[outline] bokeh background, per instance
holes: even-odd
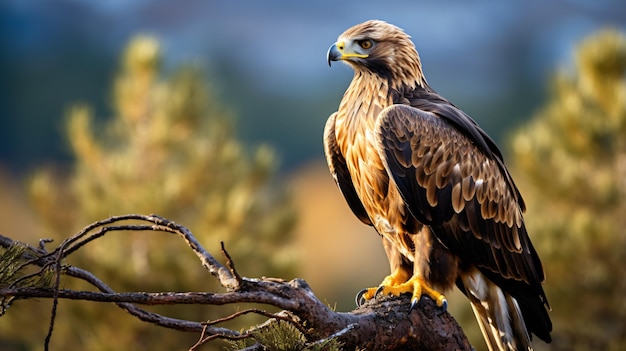
[[[626,33],[626,3],[619,1],[438,1],[335,2],[331,1],[121,1],[0,1],[0,233],[33,244],[40,237],[64,238],[91,222],[112,214],[157,212],[190,227],[211,250],[223,239],[246,276],[269,275],[306,278],[318,296],[341,311],[353,309],[352,296],[363,287],[377,285],[389,271],[378,237],[352,216],[326,170],[321,139],[326,117],[335,111],[353,72],[345,65],[326,66],[326,50],[346,28],[370,18],[384,19],[405,29],[414,38],[428,81],[436,90],[472,116],[501,145],[531,209],[527,217],[531,235],[548,266],[553,259],[558,277],[548,276],[547,290],[554,307],[555,341],[551,348],[539,344],[538,349],[617,349],[624,344],[626,303],[614,297],[626,291],[623,283],[614,283],[626,274],[626,265],[619,255],[608,255],[606,250],[624,251],[624,184],[619,180],[626,170],[623,142],[610,143],[609,151],[601,147],[606,140],[625,138],[624,55],[618,39],[590,51],[608,51],[617,83],[603,84],[606,72],[574,54],[582,40],[608,27]],[[195,271],[189,279],[167,279],[196,264],[183,247],[171,240],[145,244],[145,238],[121,243],[109,239],[73,262],[86,268],[101,267],[111,286],[128,290],[208,290]],[[182,337],[130,319],[123,312],[77,303],[61,303],[59,327],[51,345],[71,349],[146,349],[167,347],[161,339],[172,340],[169,349],[190,347],[197,336]],[[50,305],[40,300],[33,311],[27,302],[18,303],[0,319],[0,349],[21,350],[41,347],[47,326],[26,328],[33,320],[46,321]],[[560,115],[551,100],[568,99],[578,90],[577,70],[599,79],[598,86],[618,87],[610,101],[585,110],[598,97],[581,87],[582,106]],[[480,350],[483,346],[465,300],[453,295],[452,309]],[[594,121],[610,116],[615,120],[581,144],[581,133],[595,129],[573,118],[591,110]],[[549,211],[563,219],[578,218],[576,230],[540,218]],[[171,309],[165,311],[200,320],[213,317],[214,310],[198,310],[188,314]],[[561,185],[561,192],[538,189],[536,183],[553,181]],[[586,208],[570,207],[599,193],[606,195]],[[584,268],[599,267],[583,274],[572,260],[589,254],[594,260],[576,260]],[[545,155],[559,146],[568,151],[569,158]],[[590,240],[606,244],[576,255]],[[557,248],[561,242],[569,242],[567,255]],[[596,297],[605,304],[593,302],[586,315],[585,304]],[[532,153],[532,145],[541,145],[541,158]],[[602,230],[589,230],[600,216]],[[564,168],[578,177],[557,176]],[[590,175],[607,171],[596,183]],[[565,280],[570,268],[580,274]],[[537,170],[549,163],[547,175]],[[132,263],[123,263],[124,257],[133,257]],[[573,197],[572,187],[583,192]],[[590,153],[576,152],[576,146]]]

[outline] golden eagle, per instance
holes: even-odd
[[[550,343],[552,325],[547,311],[549,307],[542,285],[544,274],[541,262],[528,236],[523,219],[525,204],[504,163],[501,152],[495,143],[473,119],[433,90],[424,77],[419,56],[409,36],[400,28],[379,20],[370,20],[346,30],[330,48],[327,55],[328,63],[341,60],[354,68],[354,76],[336,112],[329,117],[324,130],[325,153],[330,171],[354,214],[365,224],[373,226],[380,235],[392,270],[377,288],[364,289],[357,297],[357,303],[374,298],[378,293],[395,295],[412,293],[412,309],[423,295],[431,297],[437,305],[446,308],[448,303],[442,293],[456,284],[469,299],[490,350],[531,350],[531,333]]]

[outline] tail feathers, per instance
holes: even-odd
[[[533,351],[530,338],[517,301],[511,296],[505,292],[479,272],[477,270],[476,273],[471,275],[465,276],[462,280],[473,310],[490,351]]]

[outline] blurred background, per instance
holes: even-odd
[[[553,305],[554,344],[536,344],[540,350],[620,349],[626,345],[626,303],[619,297],[626,293],[624,253],[625,245],[626,114],[625,61],[626,3],[617,0],[519,1],[360,2],[232,1],[55,1],[0,1],[0,234],[33,244],[45,236],[61,240],[90,223],[116,213],[157,213],[189,227],[212,252],[217,253],[219,241],[224,240],[243,276],[301,277],[309,282],[319,298],[343,312],[353,309],[353,295],[362,288],[377,285],[389,271],[379,238],[352,215],[328,173],[323,156],[322,133],[327,116],[336,109],[353,73],[346,65],[327,66],[325,53],[340,33],[354,24],[377,17],[397,25],[412,35],[431,86],[474,118],[501,146],[528,205],[528,228],[546,267],[548,296]],[[104,238],[70,261],[99,275],[116,290],[168,291],[217,289],[183,245],[172,238],[120,237]],[[123,311],[88,303],[61,302],[52,349],[187,349],[198,336],[166,331],[132,320]],[[26,350],[40,348],[47,329],[49,302],[17,302],[0,321],[0,350]],[[485,349],[467,302],[453,295],[452,310],[478,349]],[[153,310],[199,321],[225,313],[214,309],[161,308]]]

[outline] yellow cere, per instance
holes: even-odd
[[[347,59],[355,57],[356,58],[366,58],[370,55],[365,54],[351,53],[345,53],[344,51],[345,47],[345,43],[342,41],[340,41],[335,44],[337,48],[341,53],[342,55],[340,59],[344,60]]]

